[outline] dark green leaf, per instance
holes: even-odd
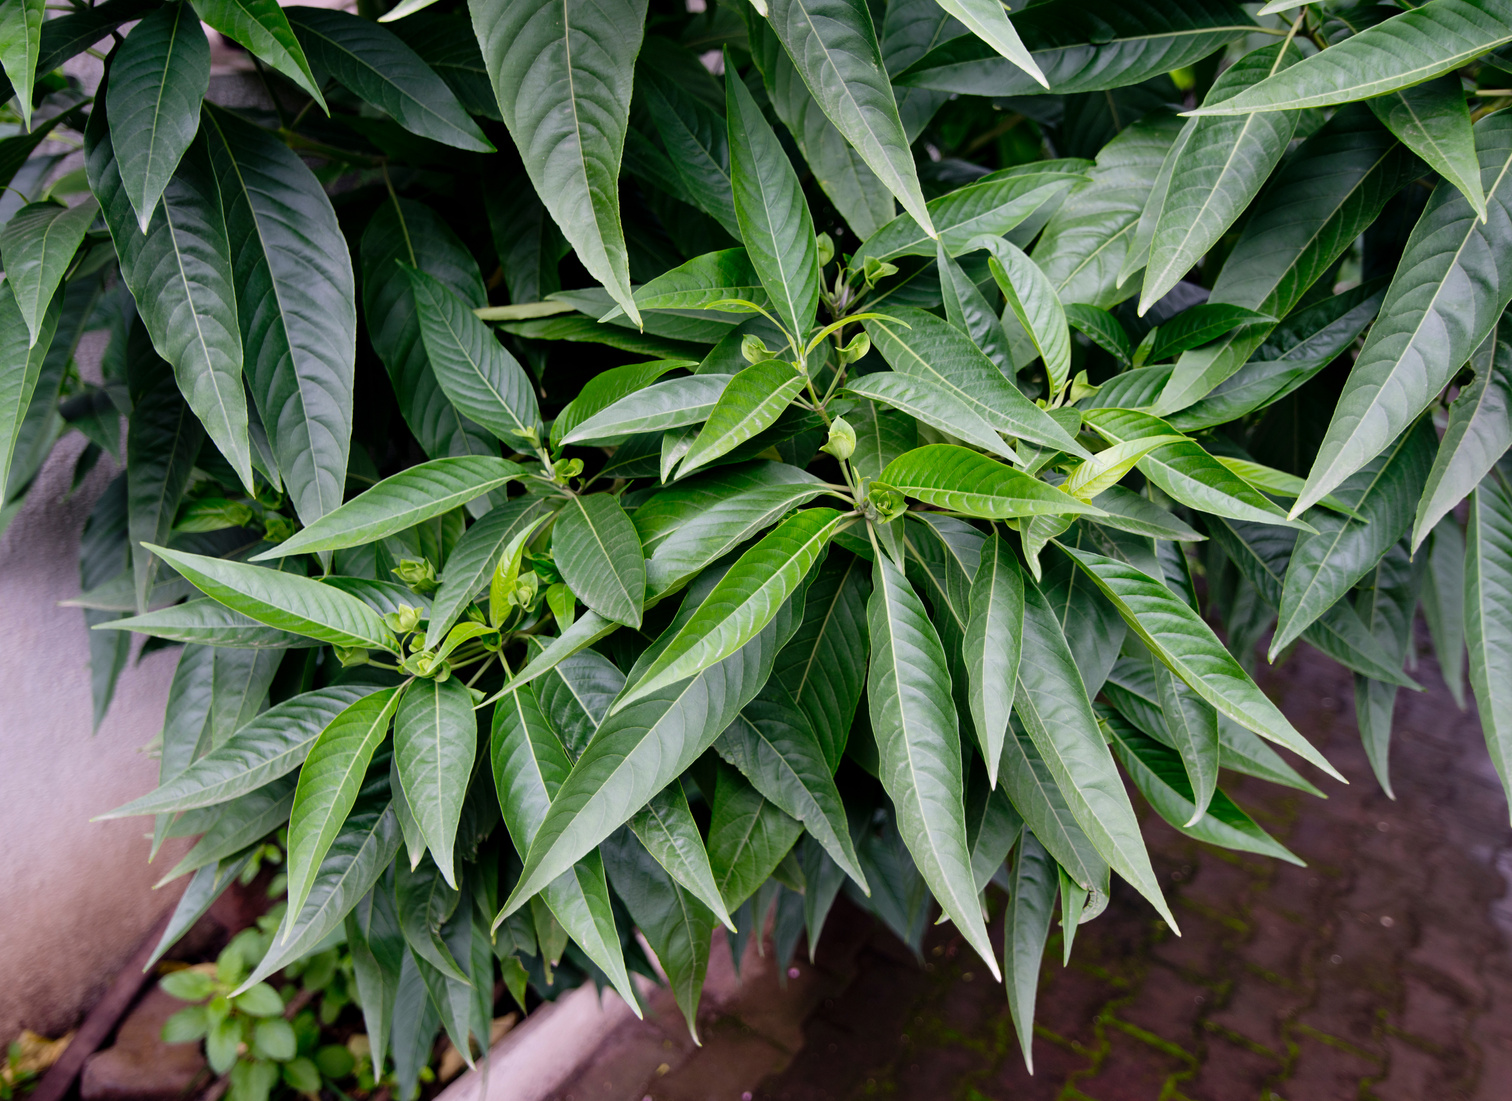
[[[983,543],[980,564],[972,581],[969,618],[965,632],[963,648],[968,677],[968,694],[972,720],[987,768],[989,786],[996,786],[997,772],[1016,690],[1023,630],[1024,601],[1022,573],[1016,556],[1004,541],[993,535]]]
[[[194,9],[201,20],[250,52],[299,86],[324,110],[326,105],[308,62],[282,8],[276,0],[193,0]]]
[[[453,847],[476,752],[477,727],[471,695],[459,678],[453,676],[443,682],[419,680],[410,685],[399,706],[394,723],[394,757],[407,802],[435,862],[448,883],[456,884],[453,862]]]
[[[556,563],[564,580],[584,603],[607,618],[636,628],[640,625],[646,585],[646,563],[637,530],[615,498],[602,494],[570,497],[555,523],[552,542]]]

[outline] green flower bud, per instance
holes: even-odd
[[[902,493],[893,487],[879,482],[872,482],[867,488],[867,496],[863,506],[864,510],[878,522],[884,524],[891,522],[904,514],[907,509],[906,501]]]
[[[556,464],[555,469],[555,481],[559,484],[565,485],[570,479],[580,476],[583,472],[584,466],[582,459],[578,458],[570,458]]]
[[[754,363],[773,358],[773,354],[761,339],[753,334],[748,334],[742,338],[741,351],[744,358],[750,363]]]
[[[821,269],[827,266],[834,259],[835,251],[833,240],[827,233],[821,232],[816,235],[816,244],[818,255],[818,264]]]
[[[1082,370],[1077,373],[1071,383],[1068,399],[1068,404],[1073,404],[1086,397],[1094,395],[1100,390],[1100,386],[1089,384],[1086,371]]]
[[[369,653],[365,648],[357,647],[348,647],[336,646],[334,651],[342,667],[351,667],[363,665],[369,662]]]
[[[280,543],[290,538],[295,532],[294,522],[289,518],[276,514],[267,514],[264,518],[264,538],[271,543]]]
[[[434,566],[426,559],[404,559],[392,571],[397,578],[414,592],[425,595],[435,591],[438,585]]]
[[[524,561],[528,566],[538,577],[542,585],[551,586],[561,581],[560,573],[555,565],[553,557],[549,548],[545,551],[533,552],[527,552]]]
[[[863,266],[863,275],[867,288],[873,287],[880,280],[897,273],[899,269],[896,265],[880,260],[875,257],[867,257]]]
[[[820,449],[832,455],[837,459],[843,461],[848,459],[853,455],[856,445],[856,434],[854,430],[843,417],[837,416],[830,424],[827,441]]]
[[[415,630],[419,623],[422,615],[421,609],[405,605],[401,605],[396,612],[385,613],[382,618],[386,625],[397,634],[405,634]]]

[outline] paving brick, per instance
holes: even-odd
[[[1246,1047],[1232,1044],[1221,1038],[1210,1037],[1205,1048],[1205,1057],[1192,1078],[1181,1083],[1181,1092],[1194,1101],[1261,1101],[1269,1081],[1280,1072],[1282,1064],[1277,1058],[1258,1054]]]

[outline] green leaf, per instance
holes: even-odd
[[[999,976],[977,899],[966,834],[960,740],[945,651],[922,603],[896,564],[880,552],[875,557],[867,616],[872,655],[866,686],[871,723],[880,759],[880,778],[898,814],[898,830],[935,898],[995,976]]]
[[[996,786],[998,768],[1015,694],[1022,642],[1024,606],[1023,579],[1018,560],[1006,543],[994,534],[983,543],[980,564],[971,585],[970,612],[963,645],[971,717],[987,768],[988,786]]]
[[[1301,866],[1306,864],[1273,839],[1222,791],[1215,791],[1206,810],[1197,808],[1193,800],[1190,784],[1178,755],[1114,716],[1104,720],[1104,727],[1111,733],[1113,749],[1139,790],[1162,817],[1179,831],[1198,840],[1237,851],[1258,853]]]
[[[1399,140],[1460,191],[1484,222],[1487,216],[1470,116],[1461,82],[1457,76],[1449,75],[1365,101],[1376,116]]]
[[[35,348],[41,343],[44,355],[51,341],[43,339],[44,317],[89,227],[100,211],[92,196],[88,196],[72,208],[51,202],[29,204],[15,213],[0,232],[0,256],[4,262],[7,284],[12,291],[29,335],[28,348]],[[0,485],[4,484],[4,471],[0,469]]]
[[[1256,113],[1199,119],[1177,156],[1152,240],[1139,302],[1139,314],[1143,314],[1190,271],[1248,207],[1287,148],[1299,121],[1297,113]],[[1289,40],[1248,53],[1217,77],[1204,104],[1225,103],[1300,59]]]
[[[156,791],[108,812],[107,818],[183,811],[222,803],[255,790],[299,767],[322,731],[347,708],[372,692],[371,686],[345,685],[323,688],[301,694],[264,712],[244,725],[224,743],[196,761]]]
[[[289,908],[297,913],[307,899],[320,865],[354,804],[375,750],[388,736],[389,726],[401,697],[401,689],[392,687],[360,698],[331,720],[312,745],[301,769],[289,822],[287,852],[288,860]]]
[[[278,649],[315,647],[321,643],[293,633],[265,626],[209,598],[199,598],[143,615],[99,624],[99,629],[132,631],[176,642],[216,646]]]
[[[1472,364],[1476,374],[1470,385],[1463,388],[1450,407],[1448,423],[1416,509],[1411,544],[1414,554],[1427,536],[1453,508],[1461,502],[1512,445],[1512,320],[1504,316],[1487,348],[1478,352]]]
[[[1109,599],[1129,625],[1156,657],[1213,707],[1241,725],[1294,752],[1337,779],[1343,779],[1327,761],[1290,723],[1236,662],[1197,613],[1160,582],[1123,563],[1085,551],[1067,551]]]
[[[734,208],[729,149],[725,119],[715,106],[714,83],[693,57],[664,38],[654,37],[637,64],[637,91],[641,92],[655,129],[667,151],[672,171],[691,201],[735,237],[740,235]]]
[[[43,367],[51,342],[51,331],[39,333],[37,342],[31,345],[26,321],[13,293],[0,293],[0,498],[9,486],[13,461],[33,399],[37,394]],[[58,311],[52,309],[42,318],[45,331],[49,317],[53,328],[57,325]],[[9,274],[6,281],[8,287],[14,285]]]
[[[790,512],[826,492],[818,478],[793,466],[772,461],[725,467],[661,490],[634,512],[633,520],[647,554],[647,592],[653,596],[672,591],[703,568]]]
[[[819,272],[813,222],[796,175],[788,158],[732,63],[726,62],[727,118],[735,214],[748,257],[784,325],[795,340],[801,340],[813,321],[818,299]]]
[[[198,869],[182,894],[147,964],[148,969],[153,967],[207,911],[249,864],[252,856],[251,851]],[[170,974],[203,974],[191,971],[178,971]]]
[[[1059,880],[1057,865],[1031,831],[1026,830],[1021,836],[1008,878],[1009,900],[1005,916],[1003,968],[1011,1016],[1027,1068],[1033,1072],[1032,1045],[1034,1012],[1044,949],[1048,937]]]
[[[629,819],[628,825],[648,851],[675,881],[706,906],[727,928],[734,928],[703,841],[680,782],[674,780]]]
[[[1492,330],[1512,295],[1512,258],[1498,247],[1461,192],[1443,183],[1435,191],[1408,240],[1377,322],[1355,362],[1309,475],[1306,489],[1291,509],[1294,516],[1309,507],[1376,456],[1421,413]],[[1512,216],[1512,118],[1492,114],[1476,124],[1477,146],[1488,207],[1501,220]],[[1437,5],[1461,0],[1432,0]]]
[[[527,686],[501,700],[494,711],[491,741],[491,756],[499,804],[517,850],[527,850],[555,794],[572,765],[540,709],[535,691]],[[623,999],[639,1013],[639,1004],[627,972],[615,924],[602,859],[592,851],[544,890],[546,903],[568,933],[611,980]]]
[[[1106,514],[1093,521],[1101,525],[1156,539],[1170,541],[1200,541],[1203,537],[1173,514],[1148,499],[1122,486],[1113,485],[1095,497],[1092,502]]]
[[[1048,90],[1049,84],[1024,45],[1002,7],[994,0],[939,0],[940,6],[958,19],[978,37],[992,46],[997,52]]]
[[[641,47],[647,8],[645,0],[615,0],[603,5],[580,5],[559,9],[544,0],[469,0],[472,21],[500,109],[535,190],[589,272],[638,325],[640,318],[631,293],[629,266],[618,201],[618,176],[629,116],[635,59]]]
[[[565,407],[551,423],[551,443],[558,447],[566,433],[592,416],[625,397],[645,389],[672,369],[697,367],[695,361],[677,360],[654,360],[649,362],[608,369],[596,375],[586,383],[576,398]]]
[[[967,333],[975,344],[995,363],[1010,371],[1014,362],[1013,347],[1003,326],[999,311],[989,304],[978,285],[969,278],[947,251],[942,240],[938,243],[936,259],[947,320],[951,325]]]
[[[211,54],[208,42],[192,9],[180,3],[160,7],[138,23],[113,57],[106,99],[113,145],[120,149],[117,165],[142,232],[146,232],[166,186],[200,126],[200,107],[209,86]]]
[[[717,767],[709,835],[709,859],[725,905],[734,908],[749,899],[772,874],[803,832],[802,825],[766,799],[734,768],[720,762]]]
[[[749,702],[769,676],[776,653],[795,627],[797,616],[789,608],[742,649],[709,669],[607,717],[555,798],[548,816],[525,858],[525,868],[502,911],[506,917],[595,846],[695,761]],[[679,620],[691,617],[691,604],[707,595],[713,584],[701,577],[679,612]],[[550,646],[537,662],[550,657]]]
[[[348,248],[333,208],[312,171],[282,141],[224,111],[207,109],[203,123],[226,214],[243,347],[249,351],[245,372],[281,474],[300,518],[309,524],[341,503],[346,480],[349,439],[352,429],[356,319],[355,289]]]
[[[851,519],[831,508],[804,509],[772,531],[739,558],[657,656],[614,705],[611,715],[640,699],[698,673],[734,654],[771,622],[790,595],[797,590],[837,530]]]
[[[1054,288],[1039,266],[1013,244],[1002,238],[982,237],[972,242],[989,250],[989,267],[1012,312],[1030,338],[1046,369],[1050,398],[1058,397],[1069,379],[1070,359],[1070,339],[1064,311]]]
[[[1296,533],[1279,527],[1209,518],[1205,522],[1206,530],[1271,609],[1279,608],[1287,563],[1296,542]],[[1379,680],[1414,688],[1419,687],[1392,663],[1390,656],[1372,636],[1351,606],[1341,601],[1327,610],[1322,617],[1303,632],[1302,638],[1348,668]]]
[[[1059,489],[967,449],[951,444],[932,444],[910,451],[885,466],[878,480],[920,501],[971,516],[990,519],[1043,515],[1096,514],[1100,511]]]
[[[813,96],[833,124],[925,231],[935,236],[887,74],[869,10],[863,0],[778,0],[768,5],[770,23]]]
[[[719,458],[771,426],[805,386],[808,380],[805,374],[794,369],[790,362],[770,358],[751,365],[735,375],[721,393],[705,424],[682,460],[678,474],[685,475]]]
[[[606,841],[603,848],[605,866],[617,894],[656,955],[695,1041],[698,1004],[708,963],[711,935],[716,921],[712,912],[673,880],[626,828],[620,830]]]
[[[1170,320],[1160,325],[1146,361],[1157,362],[1168,359],[1184,351],[1204,345],[1237,328],[1251,325],[1274,323],[1275,319],[1247,308],[1221,303],[1204,302],[1187,308]]]
[[[1122,364],[1132,352],[1103,321],[1092,322],[1092,316],[1081,311],[1091,307],[1110,309],[1126,296],[1119,289],[1119,276],[1127,258],[1133,256],[1135,235],[1147,202],[1153,202],[1153,187],[1181,124],[1171,114],[1159,111],[1123,129],[1097,153],[1096,165],[1088,171],[1088,181],[1074,188],[1050,218],[1031,253],[1065,305],[1069,323],[1111,351],[1096,335],[1105,331],[1123,353]],[[1078,318],[1095,325],[1096,333],[1078,324]],[[1148,238],[1139,263],[1148,252]]]
[[[1065,307],[1068,324],[1115,358],[1121,366],[1128,367],[1132,362],[1133,347],[1127,333],[1114,316],[1105,309],[1096,306],[1074,303]]]
[[[1280,602],[1280,619],[1270,646],[1270,661],[1306,627],[1354,586],[1410,528],[1415,502],[1421,497],[1430,467],[1436,433],[1426,419],[1407,431],[1389,448],[1340,485],[1337,494],[1357,515],[1358,519],[1316,509],[1308,515],[1317,531],[1300,537],[1288,565]]]
[[[205,813],[193,816],[189,820],[195,830],[204,830],[198,841],[180,861],[153,886],[160,887],[183,875],[240,853],[287,823],[294,795],[295,777],[285,776],[257,788]],[[181,819],[173,832],[180,832],[186,821]]]
[[[772,301],[768,296],[750,256],[744,248],[733,248],[698,256],[644,284],[635,293],[636,302],[643,309],[703,309],[732,300],[743,300],[758,306],[770,306]],[[725,305],[717,308],[733,310],[737,307]]]
[[[1424,570],[1415,567],[1404,544],[1398,543],[1392,546],[1366,576],[1356,596],[1356,609],[1372,633],[1395,658],[1405,660],[1412,642],[1413,625]],[[1393,684],[1375,681],[1357,674],[1354,678],[1356,719],[1367,756],[1378,781],[1388,796],[1393,795],[1389,777],[1389,752],[1393,716],[1398,688]]]
[[[269,952],[236,993],[243,991],[310,952],[338,927],[372,887],[397,854],[400,841],[397,821],[389,803],[386,772],[365,781],[352,811],[321,862],[307,900],[297,915],[287,911]]]
[[[294,30],[308,58],[326,74],[365,101],[388,114],[407,130],[450,146],[476,152],[492,152],[494,148],[447,85],[401,37],[369,20],[343,11],[298,6],[288,10]]]
[[[1423,585],[1422,606],[1441,674],[1457,705],[1464,710],[1465,642],[1465,538],[1456,518],[1447,515],[1434,529],[1431,536],[1427,574]]]
[[[1512,606],[1512,495],[1500,468],[1489,473],[1471,495],[1466,544],[1465,571],[1466,634],[1470,658],[1469,674],[1492,762],[1506,789],[1512,782],[1512,627],[1508,613]]]
[[[1318,53],[1288,71],[1276,74],[1220,105],[1204,106],[1197,114],[1235,115],[1256,111],[1277,112],[1325,106],[1376,97],[1417,84],[1454,69],[1481,54],[1512,41],[1512,22],[1494,0],[1432,0],[1425,4],[1366,29]]]
[[[243,47],[304,90],[324,110],[328,109],[303,51],[278,0],[193,0],[194,9],[202,21]]]
[[[455,886],[457,880],[453,865],[453,846],[474,761],[477,731],[471,695],[459,677],[453,676],[442,682],[421,679],[411,684],[400,703],[394,720],[394,757],[409,808],[444,879]]]
[[[847,393],[885,404],[976,447],[1012,461],[1019,461],[1018,453],[1006,443],[994,428],[952,390],[928,377],[915,377],[895,371],[870,373],[850,380],[847,385]]]
[[[352,953],[353,973],[374,1061],[382,1066],[394,1018],[399,983],[407,953],[399,923],[391,877],[385,876],[345,919],[348,945]]]
[[[445,458],[455,454],[496,454],[496,449],[482,429],[461,417],[441,389],[428,360],[411,282],[401,264],[411,264],[442,282],[472,306],[484,305],[488,296],[475,260],[448,225],[426,205],[400,198],[380,205],[363,233],[360,244],[364,319],[369,337],[394,386],[401,413],[428,457]]]
[[[41,50],[41,31],[47,17],[44,0],[6,0],[0,7],[0,64],[18,100],[25,127],[30,130],[34,82]]]
[[[334,587],[299,576],[237,562],[181,552],[151,545],[147,547],[209,596],[267,626],[304,635],[332,645],[398,651],[398,644],[380,618],[368,605]]]
[[[1060,424],[1026,398],[973,343],[967,334],[924,310],[899,306],[888,310],[895,321],[876,319],[865,321],[866,332],[893,370],[916,379],[926,380],[951,392],[998,431],[1061,451],[1085,457],[1085,452]]]
[[[1209,454],[1196,442],[1188,440],[1161,446],[1139,460],[1138,467],[1152,482],[1178,502],[1211,515],[1270,524],[1287,524],[1284,512],[1237,474]],[[1175,433],[1165,422],[1142,412],[1120,409],[1095,409],[1084,414],[1086,421],[1113,444]]]
[[[470,527],[453,548],[446,560],[440,586],[433,597],[426,635],[425,649],[435,650],[470,602],[487,586],[505,546],[520,533],[536,525],[546,513],[546,504],[538,499],[525,498],[498,505]]]
[[[846,140],[811,94],[768,20],[752,6],[743,6],[749,46],[778,119],[787,128],[816,181],[858,238],[865,238],[894,217],[896,203],[886,184],[869,168],[860,153]]]
[[[575,595],[590,608],[609,619],[633,627],[640,627],[646,584],[645,555],[634,525],[616,499],[604,493],[570,497],[554,525],[552,544],[557,568]]]
[[[527,446],[542,437],[540,415],[532,385],[524,370],[482,321],[478,320],[466,302],[441,280],[416,268],[406,266],[426,352],[441,389],[459,412],[477,422],[501,440],[521,442]]]
[[[1095,848],[1097,854],[1145,896],[1174,930],[1175,922],[1161,894],[1127,796],[1097,724],[1083,681],[1055,611],[1037,585],[1026,579],[1024,633],[1015,711],[1076,822]],[[1031,828],[1037,828],[1032,808],[1018,804]]]
[[[870,893],[851,840],[844,806],[824,750],[811,723],[784,686],[775,681],[767,684],[756,698],[747,704],[714,744],[719,755],[739,770],[766,801],[802,824],[844,872]],[[727,905],[734,901],[726,894]]]
[[[734,376],[720,373],[710,373],[681,377],[654,383],[627,394],[584,419],[564,433],[560,441],[563,445],[601,440],[614,441],[633,434],[662,431],[706,420],[717,404],[720,396]]]
[[[1197,697],[1193,691],[1151,655],[1151,663],[1165,729],[1176,752],[1188,783],[1188,800],[1193,804],[1190,813],[1178,824],[1178,828],[1191,827],[1209,810],[1215,792],[1220,759],[1219,719],[1216,710]]]
[[[143,235],[124,187],[108,131],[107,112],[97,102],[85,133],[85,158],[89,181],[116,245],[123,275],[157,351],[172,365],[181,390],[208,433],[250,493],[253,485],[244,382],[242,378],[243,351],[233,279],[231,247],[218,186],[203,133],[190,145],[162,196],[163,219],[156,219]],[[194,316],[195,325],[179,323],[186,316]]]
[[[927,207],[937,234],[927,233],[910,213],[901,214],[866,239],[851,261],[857,269],[868,257],[886,261],[909,255],[933,256],[941,246],[953,257],[971,249],[976,238],[986,235],[998,237],[1009,232],[1058,194],[1085,180],[1086,161],[1071,160],[1036,162],[1002,170],[930,201]]]
[[[1225,0],[1127,0],[1116,5],[1091,6],[1072,0],[1056,0],[1025,9],[1013,16],[1011,21],[1055,94],[1100,91],[1131,85],[1192,64],[1254,29],[1253,23],[1242,8]],[[963,36],[939,46],[896,77],[899,84],[974,95],[1005,96],[1033,94],[1041,90],[1035,80],[978,38]]]
[[[128,365],[136,397],[128,421],[126,452],[127,462],[128,528],[138,610],[146,611],[158,564],[145,545],[168,542],[176,514],[191,479],[204,437],[203,429],[180,394],[169,368],[149,347],[137,347]],[[0,311],[8,304],[0,300]]]
[[[1383,127],[1364,104],[1343,106],[1283,164],[1246,219],[1244,231],[1215,283],[1209,301],[1242,305],[1276,317],[1288,317],[1306,291],[1377,217],[1393,195],[1422,172],[1421,162]],[[1238,370],[1266,336],[1264,326],[1244,327],[1214,345],[1185,353],[1154,410],[1158,416],[1189,405]]]
[[[482,456],[439,459],[415,465],[383,480],[350,501],[329,512],[287,540],[253,557],[253,562],[279,558],[294,554],[336,550],[375,542],[449,512],[522,476],[525,468],[507,460]]]
[[[898,0],[887,5],[879,31],[880,45],[884,62],[891,76],[895,76],[936,46],[961,34],[961,25],[934,0]],[[942,93],[919,88],[895,87],[894,92],[905,133],[910,141],[916,140],[948,97]]]

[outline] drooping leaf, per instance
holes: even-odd
[[[1506,789],[1512,776],[1512,671],[1512,625],[1507,614],[1512,607],[1512,494],[1499,467],[1486,476],[1471,496],[1465,560],[1465,606],[1470,678],[1492,762]]]
[[[635,299],[642,309],[703,309],[732,300],[742,300],[765,307],[771,303],[749,254],[744,248],[732,248],[698,256],[650,281],[636,290]]]
[[[1299,118],[1296,112],[1247,114],[1199,119],[1178,154],[1151,243],[1139,304],[1141,315],[1163,297],[1191,269],[1251,203],[1290,142]],[[1205,104],[1223,103],[1299,60],[1300,54],[1289,40],[1248,53],[1223,72],[1208,93]]]
[[[1482,0],[1435,0],[1365,29],[1219,105],[1204,106],[1198,114],[1238,115],[1254,111],[1291,111],[1367,99],[1418,84],[1456,68],[1480,54],[1512,41],[1512,24],[1499,4]]]
[[[542,0],[469,0],[472,21],[502,114],[536,191],[584,265],[636,323],[641,319],[631,296],[629,262],[622,226],[617,183],[628,122],[635,59],[642,45],[646,0],[613,0],[605,5],[575,2],[558,9]]]
[[[968,693],[972,720],[987,768],[989,786],[996,786],[997,772],[1017,684],[1023,629],[1023,579],[1017,558],[1001,539],[993,535],[982,546],[980,565],[972,582],[969,618],[964,636],[964,657],[968,675]]]
[[[1475,377],[1470,385],[1462,389],[1449,409],[1449,420],[1416,509],[1411,542],[1414,553],[1434,528],[1480,481],[1512,444],[1512,323],[1505,316],[1488,342],[1491,346],[1478,352],[1473,362]]]
[[[1464,706],[1466,608],[1465,603],[1465,537],[1456,518],[1447,515],[1435,528],[1431,537],[1428,569],[1422,588],[1422,606],[1441,674],[1457,705],[1463,710]]]
[[[298,914],[309,894],[322,861],[352,809],[376,748],[387,738],[389,726],[402,695],[399,688],[380,690],[357,700],[330,721],[310,747],[301,769],[289,823],[288,844],[289,908]]]
[[[243,347],[248,352],[245,373],[283,481],[302,520],[309,524],[340,504],[344,490],[352,422],[356,328],[355,284],[348,249],[331,204],[315,176],[289,148],[265,132],[224,111],[207,109],[202,123],[219,181],[233,260],[232,268]]]
[[[766,799],[734,768],[720,762],[713,796],[709,841],[709,857],[718,886],[727,906],[734,906],[747,900],[766,882],[803,832],[802,825]]]
[[[770,23],[808,88],[829,119],[915,220],[932,236],[934,230],[925,202],[868,8],[861,0],[778,0],[767,5]]]
[[[416,680],[405,692],[394,718],[394,757],[407,804],[443,877],[454,886],[453,847],[476,752],[477,727],[471,695],[461,680],[454,676],[444,681]]]
[[[160,789],[111,811],[106,817],[175,812],[222,803],[251,791],[298,768],[320,734],[338,714],[372,691],[371,686],[345,685],[314,690],[277,705],[241,727],[227,742],[194,762]]]
[[[1428,165],[1459,189],[1483,220],[1487,217],[1470,115],[1460,80],[1454,76],[1445,76],[1365,101],[1381,122]]]
[[[44,316],[89,227],[99,212],[98,204],[91,196],[71,208],[51,202],[30,204],[15,213],[0,231],[0,257],[4,263],[7,284],[14,295],[29,336],[28,347],[35,348],[41,343],[44,355],[49,341],[42,340]],[[5,471],[0,470],[0,485],[5,485]]]
[[[342,11],[310,7],[294,7],[284,9],[307,57],[326,74],[364,100],[388,114],[408,130],[444,144],[476,152],[493,152],[493,147],[448,86],[400,36],[366,18]]]
[[[876,739],[882,783],[898,812],[900,833],[926,882],[946,913],[997,977],[997,967],[978,906],[964,819],[964,789],[957,712],[949,690],[950,681],[945,652],[921,602],[899,567],[881,553],[875,556],[867,618],[872,653],[867,692],[872,729]]]
[[[675,881],[706,906],[727,927],[733,928],[721,883],[717,881],[712,862],[679,780],[674,780],[629,819],[628,825],[647,850]]]
[[[232,561],[151,546],[147,547],[205,593],[230,608],[271,627],[306,635],[332,645],[397,651],[398,644],[377,614],[365,603],[335,587],[292,574]]]
[[[958,19],[979,38],[993,46],[996,51],[1047,89],[1049,85],[1039,67],[1028,52],[1003,8],[993,0],[939,0],[941,7]]]
[[[47,339],[30,344],[27,324],[13,294],[0,292],[0,496],[10,484],[12,465],[29,410],[36,395],[52,333],[46,332]],[[48,317],[56,328],[58,311],[51,311],[43,317],[44,330]],[[12,284],[8,275],[7,286]]]
[[[1409,529],[1414,508],[1428,476],[1435,433],[1426,419],[1403,434],[1394,444],[1341,484],[1337,496],[1358,514],[1358,519],[1319,509],[1309,514],[1317,531],[1300,537],[1290,559],[1281,596],[1280,619],[1270,647],[1271,660],[1305,628],[1356,584]]]
[[[7,0],[0,8],[0,65],[17,97],[26,128],[30,130],[34,84],[41,50],[41,33],[47,15],[43,0]]]
[[[1048,937],[1058,885],[1057,865],[1031,831],[1026,830],[1020,839],[1009,874],[1009,902],[1005,918],[1003,967],[1010,1011],[1026,1067],[1033,1072],[1032,1044],[1034,1012],[1044,948]]]
[[[1192,810],[1179,826],[1192,827],[1208,810],[1215,795],[1220,757],[1219,718],[1216,710],[1199,697],[1169,669],[1152,657],[1151,663],[1162,715],[1172,746],[1177,752],[1189,786]]]
[[[107,112],[97,102],[85,133],[85,158],[89,181],[116,244],[123,275],[158,353],[171,364],[184,397],[250,493],[253,482],[244,385],[242,379],[243,352],[232,271],[231,249],[219,188],[203,134],[190,145],[162,196],[163,218],[155,219],[143,235],[124,187],[108,131]]]
[[[553,529],[553,549],[557,566],[570,589],[591,609],[616,622],[639,627],[646,584],[646,566],[643,549],[634,525],[614,497],[602,494],[570,497]]]
[[[117,163],[125,190],[145,234],[163,193],[200,126],[201,105],[209,85],[211,56],[209,44],[192,7],[176,3],[158,8],[136,25],[113,59],[106,99],[113,146],[118,149]]]
[[[237,43],[299,86],[325,111],[326,105],[319,86],[312,73],[307,59],[280,4],[275,0],[193,0],[194,9],[202,21]]]
[[[1512,295],[1512,260],[1494,243],[1512,217],[1512,119],[1493,114],[1476,123],[1476,140],[1490,223],[1482,224],[1461,192],[1446,184],[1437,187],[1412,233],[1381,310],[1382,322],[1374,326],[1352,369],[1293,515],[1311,506],[1377,455],[1416,418],[1492,330]],[[1458,3],[1462,0],[1434,0],[1439,4]]]
[[[523,368],[457,294],[437,278],[416,268],[406,268],[418,316],[426,353],[440,387],[459,412],[477,422],[500,439],[519,441],[527,446],[541,438],[540,415],[532,385]]]
[[[1366,575],[1356,595],[1356,610],[1371,632],[1393,656],[1405,659],[1412,640],[1413,621],[1424,571],[1415,567],[1405,546],[1399,543],[1392,546]],[[1389,751],[1398,686],[1373,680],[1356,674],[1354,678],[1356,720],[1364,747],[1376,778],[1388,796],[1393,794],[1389,773]]]

